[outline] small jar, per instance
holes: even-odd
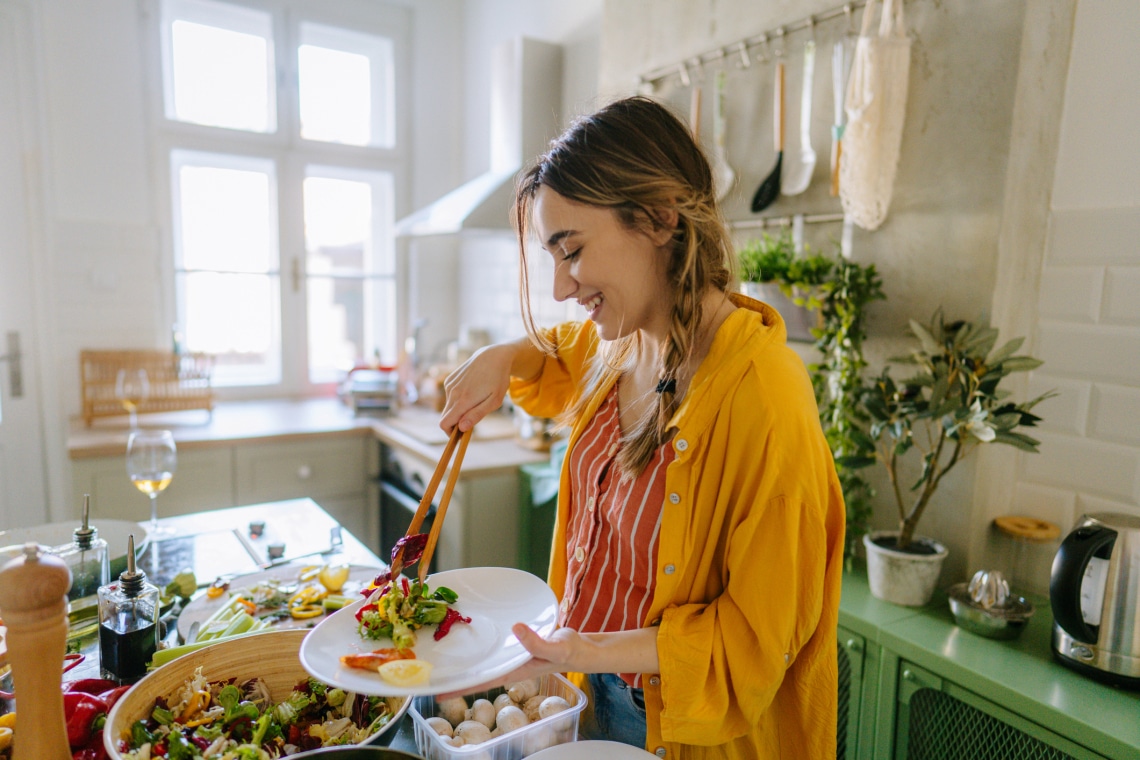
[[[994,519],[994,525],[1012,544],[1008,562],[1010,586],[1020,594],[1048,595],[1051,562],[1059,546],[1060,527],[1053,523],[1037,518],[1021,515],[1008,515]]]
[[[85,493],[82,514],[82,525],[74,530],[72,543],[53,550],[66,563],[71,575],[71,583],[68,593],[68,618],[72,635],[92,629],[98,623],[97,608],[97,595],[99,588],[110,583],[110,568],[107,542],[99,537],[97,529],[89,523],[90,496]]]
[[[102,677],[122,684],[135,682],[146,674],[148,665],[157,650],[158,640],[158,618],[160,610],[159,589],[147,581],[145,572],[136,567],[133,534],[128,539],[127,568],[119,577],[118,582],[100,588],[98,592],[100,661]]]

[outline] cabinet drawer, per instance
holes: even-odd
[[[321,496],[361,494],[367,490],[367,469],[366,438],[353,437],[326,439],[314,442],[292,442],[239,447],[235,452],[235,480],[237,503],[241,505],[288,498],[311,497],[319,502]]]

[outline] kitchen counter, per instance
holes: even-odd
[[[354,416],[351,410],[336,397],[300,400],[276,400],[218,403],[212,414],[196,411],[146,415],[139,419],[141,428],[168,428],[173,431],[179,450],[205,450],[244,444],[313,441],[323,438],[372,437],[433,462],[441,457],[447,436],[438,428],[438,413],[422,407],[403,408],[390,417]],[[511,471],[524,464],[548,460],[548,454],[524,448],[514,440],[514,425],[506,414],[494,413],[478,424],[463,463],[462,475],[488,474]],[[130,430],[126,416],[98,420],[90,427],[85,426],[81,418],[73,419],[68,439],[68,453],[71,461],[123,455]]]

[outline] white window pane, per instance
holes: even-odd
[[[180,165],[177,176],[176,222],[179,233],[180,267],[184,269],[256,272],[274,271],[277,265],[275,215],[271,202],[272,195],[272,179],[267,172],[204,166]]]
[[[370,61],[365,56],[303,44],[299,50],[299,89],[301,128],[301,136],[306,139],[355,145],[369,145],[371,138],[371,100]]]
[[[311,176],[304,181],[304,212],[306,245],[308,257],[307,266],[309,274],[328,274],[336,272],[363,273],[373,237],[372,187],[366,182]]]
[[[382,363],[394,365],[396,361],[395,310],[395,285],[392,279],[373,279],[317,277],[309,276],[308,281],[308,332],[310,381],[316,383],[332,382],[343,378],[344,372],[362,360],[370,360],[378,356]]]
[[[300,44],[298,48],[299,102],[302,138],[364,146],[393,147],[395,142],[394,99],[394,50],[390,39],[348,30],[305,22],[300,25]]]
[[[179,275],[180,305],[186,350],[208,352],[217,355],[216,381],[221,385],[249,382],[275,382],[280,375],[278,304],[279,281],[276,276],[193,272]]]

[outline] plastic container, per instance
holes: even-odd
[[[481,760],[519,760],[549,747],[577,740],[579,720],[587,701],[584,693],[559,674],[551,674],[541,678],[539,693],[548,696],[560,696],[570,704],[571,708],[480,744],[455,747],[445,744],[440,736],[427,724],[426,719],[436,715],[437,703],[432,696],[414,698],[409,712],[413,721],[416,746],[427,760],[465,760],[477,758]],[[492,701],[506,690],[500,687],[490,691],[466,695],[468,706],[480,697]]]

